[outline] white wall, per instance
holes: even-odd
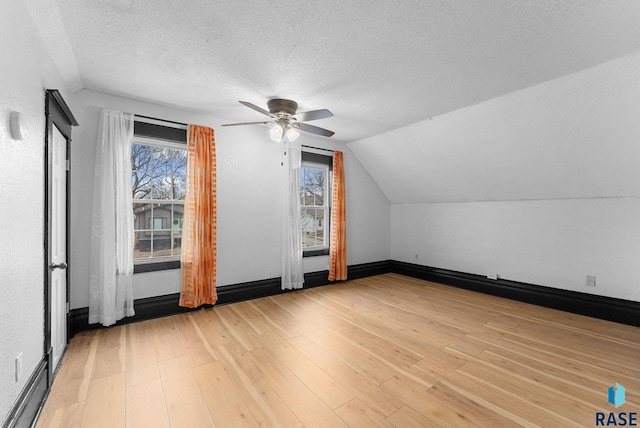
[[[217,202],[218,226],[217,249],[218,286],[228,285],[280,276],[280,146],[269,141],[266,128],[255,126],[225,128],[219,125],[224,122],[215,117],[87,90],[76,93],[73,99],[79,107],[76,117],[80,123],[80,130],[75,134],[72,155],[72,219],[71,308],[88,307],[88,292],[91,194],[93,182],[93,168],[99,112],[101,106],[158,118],[213,127],[215,131],[217,156]],[[303,144],[344,151],[348,220],[348,264],[354,264],[384,260],[389,259],[389,202],[357,160],[346,145],[305,134]],[[136,274],[134,278],[134,296],[138,298],[175,293],[180,290],[180,270]],[[306,272],[328,269],[328,256],[304,259]]]
[[[638,260],[640,253],[640,201],[636,198],[603,198],[599,199],[568,199],[554,200],[416,204],[395,204],[391,210],[392,237],[391,244],[391,258],[396,260],[483,275],[496,272],[502,278],[528,283],[631,300],[640,301],[640,264]],[[596,288],[585,287],[586,275],[596,275]]]
[[[391,228],[391,259],[483,275],[495,273],[506,279],[636,301],[640,301],[640,221],[640,167],[640,53],[614,61],[378,136],[349,144],[392,203]],[[585,287],[586,275],[596,275],[596,288]]]
[[[68,95],[41,42],[36,29],[23,2],[19,0],[3,1],[0,17],[0,43],[2,47],[2,65],[0,69],[0,235],[3,243],[0,247],[0,287],[2,294],[0,305],[0,422],[4,420],[36,366],[44,354],[44,250],[43,246],[44,220],[44,111],[45,89],[59,89],[68,101]],[[29,126],[29,136],[23,141],[12,140],[9,127],[10,111],[21,111]],[[16,382],[14,375],[14,360],[20,352],[23,356],[23,369],[21,378]]]

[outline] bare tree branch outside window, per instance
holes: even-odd
[[[131,153],[132,169],[131,181],[133,201],[135,239],[134,246],[134,259],[148,259],[158,257],[179,256],[181,250],[182,224],[186,183],[187,150],[182,149],[140,144],[133,144]]]

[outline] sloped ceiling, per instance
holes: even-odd
[[[293,1],[271,0],[228,1],[196,0],[25,0],[34,20],[68,84],[75,90],[86,88],[203,112],[231,121],[261,120],[259,114],[238,104],[241,99],[264,107],[268,98],[279,97],[297,99],[301,111],[328,107],[336,116],[315,123],[335,131],[333,139],[346,142],[358,140],[486,100],[640,50],[640,3],[636,0],[546,0],[524,1],[501,0],[453,1],[415,0],[400,1],[310,0]]]
[[[461,109],[398,129],[350,143],[350,147],[373,177],[383,192],[392,203],[459,202],[604,198],[639,198],[640,192],[640,53],[638,53]]]

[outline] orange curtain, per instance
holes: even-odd
[[[217,301],[216,282],[216,229],[217,225],[216,206],[216,158],[214,132],[212,128],[194,125],[188,125],[188,149],[186,187],[182,237],[182,254],[181,258],[182,276],[182,287],[179,306],[194,308],[204,304],[213,304]]]
[[[329,280],[347,280],[346,242],[346,215],[345,192],[344,176],[343,153],[339,151],[334,151],[333,168],[332,199],[331,228],[330,249]]]

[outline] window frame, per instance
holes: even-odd
[[[303,148],[301,155],[301,167],[318,168],[327,169],[327,176],[325,180],[325,195],[324,199],[326,203],[324,207],[325,211],[325,219],[324,223],[325,239],[326,245],[320,246],[308,247],[308,249],[303,248],[303,257],[327,256],[330,252],[330,242],[331,208],[331,199],[333,171],[333,154],[330,155],[320,154],[313,151],[308,151]],[[302,215],[302,210],[305,206],[301,205],[300,215]]]
[[[136,115],[134,123],[134,136],[132,144],[141,144],[151,146],[179,149],[187,151],[187,125],[175,122],[165,121]],[[163,256],[145,259],[133,259],[134,274],[141,273],[175,269],[180,269],[181,265],[180,256]],[[166,203],[175,204],[175,200],[133,199],[133,203]],[[173,230],[173,226],[171,223],[167,228]],[[153,226],[153,219],[149,227]]]

